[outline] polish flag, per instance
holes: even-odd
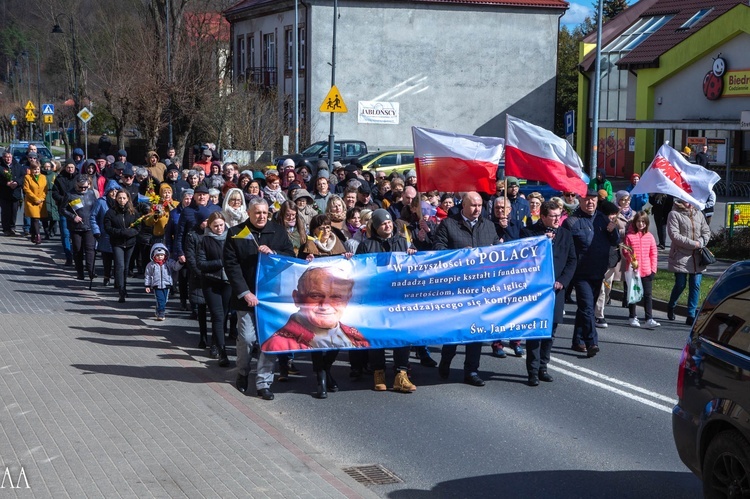
[[[435,190],[446,192],[459,192],[476,191],[491,194],[496,193],[496,177],[498,165],[503,152],[504,138],[464,135],[432,129],[412,127],[417,177],[420,191],[424,192]]]
[[[675,149],[666,144],[660,148],[650,166],[646,169],[636,187],[632,189],[631,194],[655,193],[668,194],[687,202],[703,210],[713,187],[721,178],[716,172],[708,170],[700,165],[691,163]]]
[[[546,182],[551,186],[564,192],[574,192],[582,196],[586,195],[589,177],[585,174],[582,161],[567,140],[559,137],[547,130],[507,114],[506,129],[505,176],[514,176],[531,180],[536,180]]]

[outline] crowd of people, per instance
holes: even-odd
[[[711,234],[704,214],[687,203],[662,195],[630,195],[640,176],[634,174],[628,189],[615,191],[601,170],[583,195],[567,192],[547,200],[539,193],[519,194],[520,182],[512,176],[498,181],[496,193],[419,191],[416,172],[365,171],[356,161],[349,164],[284,160],[282,164],[262,169],[241,168],[236,162],[219,163],[214,146],[206,144],[198,152],[191,168],[182,168],[171,149],[163,162],[154,150],[147,153],[142,167],[130,164],[126,150],[88,160],[80,149],[61,163],[40,160],[32,146],[20,163],[6,150],[0,162],[0,204],[4,236],[17,236],[15,225],[18,207],[24,209],[23,235],[36,245],[59,235],[66,266],[74,267],[76,278],[94,283],[100,274],[104,286],[114,285],[121,303],[128,299],[128,290],[137,285],[155,297],[155,320],[165,321],[171,292],[177,295],[180,308],[198,322],[199,344],[220,367],[231,366],[226,346],[228,339],[236,339],[237,390],[248,393],[252,358],[258,354],[254,392],[266,401],[275,398],[271,388],[277,363],[280,382],[299,372],[292,354],[269,354],[259,350],[255,322],[257,264],[259,253],[278,254],[310,261],[318,257],[388,252],[413,252],[489,246],[527,237],[546,236],[552,241],[556,295],[551,339],[526,341],[526,363],[529,386],[554,381],[547,369],[555,333],[564,316],[564,303],[575,293],[576,310],[571,348],[590,358],[600,352],[597,329],[608,326],[604,314],[612,286],[627,270],[640,275],[643,285],[644,328],[660,327],[652,312],[652,284],[657,268],[657,253],[670,235],[669,270],[676,275],[667,316],[674,321],[677,300],[689,283],[687,324],[691,324],[696,314],[702,271],[698,250],[707,244]],[[436,367],[440,377],[447,380],[457,345],[443,345],[439,364],[424,346],[393,348],[393,390],[407,394],[417,390],[410,378],[409,356],[413,351],[423,366]],[[384,349],[360,349],[348,351],[353,380],[371,375],[375,391],[388,390]],[[319,399],[339,389],[330,369],[340,353],[335,349],[311,353]],[[462,381],[476,387],[486,384],[479,374],[482,343],[467,343]],[[629,326],[642,327],[635,303],[622,303],[629,308]],[[507,347],[518,357],[525,355],[521,340],[512,340]],[[503,342],[491,344],[493,356],[507,357]],[[657,227],[658,242],[649,231],[648,204]]]

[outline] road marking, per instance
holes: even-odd
[[[556,359],[547,365],[556,371],[582,381],[625,397],[643,404],[668,413],[672,414],[672,406],[664,405],[654,401],[587,377],[583,375],[555,365],[556,364],[562,364],[568,367],[584,372],[590,376],[598,377],[606,380],[611,383],[618,384],[645,395],[647,395],[673,404],[677,401],[664,396],[637,386],[596,372],[589,369],[580,367],[568,362]]]

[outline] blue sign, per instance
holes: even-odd
[[[15,114],[11,114],[10,117],[10,121],[15,121],[16,119],[16,118]]]
[[[259,340],[263,351],[273,352],[310,350],[372,348],[494,341],[502,339],[538,339],[551,337],[555,295],[552,247],[549,238],[542,236],[514,241],[494,246],[447,251],[416,252],[413,256],[402,253],[384,253],[357,255],[348,260],[343,256],[315,259],[311,262],[277,255],[260,255],[257,279],[259,304],[256,308]]]
[[[570,111],[566,112],[564,116],[565,132],[566,135],[573,135],[575,130],[575,111]]]
[[[53,115],[54,113],[54,105],[52,104],[43,104],[42,107],[42,114],[47,115]]]

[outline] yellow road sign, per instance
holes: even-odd
[[[347,107],[337,87],[334,85],[329,91],[319,109],[322,112],[343,113],[347,113],[348,111]]]
[[[43,116],[43,120],[45,124],[53,124],[54,122],[54,116],[52,115],[46,114]]]
[[[12,126],[16,126],[17,125],[17,121],[15,118],[11,120],[11,124]]]
[[[88,123],[93,117],[95,115],[89,111],[87,107],[84,107],[77,115],[84,123]]]
[[[27,111],[33,111],[36,109],[32,101],[30,100],[29,100],[24,108]]]
[[[26,121],[28,122],[32,122],[36,120],[36,116],[33,111],[34,110],[28,110],[25,116]]]

